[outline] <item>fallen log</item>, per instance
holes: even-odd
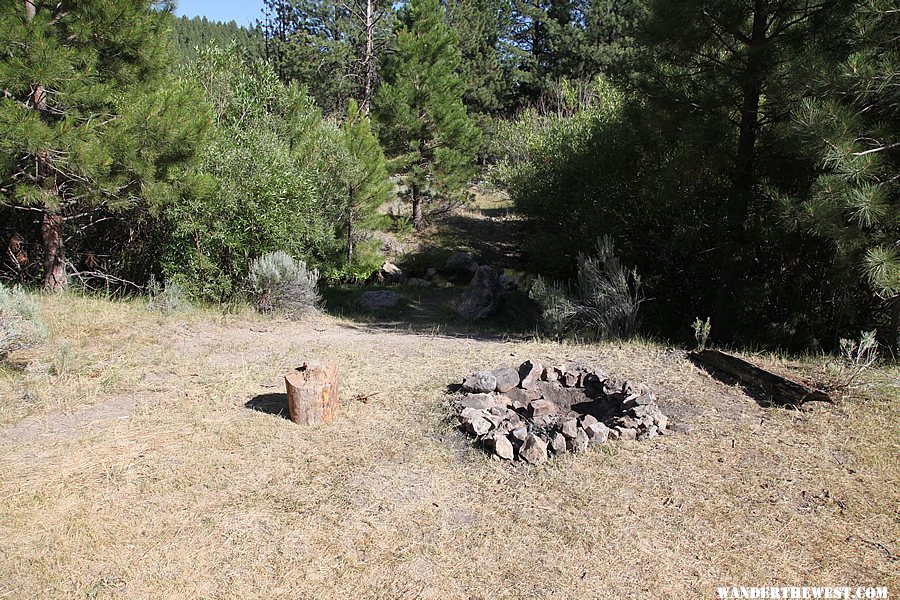
[[[702,365],[710,367],[726,373],[737,378],[741,382],[761,389],[772,403],[786,405],[799,405],[809,401],[816,401],[833,402],[832,398],[827,392],[810,387],[802,383],[760,368],[742,359],[717,350],[707,350],[690,352],[690,358]]]
[[[299,367],[289,371],[284,375],[287,391],[289,412],[291,420],[295,423],[306,425],[315,425],[332,422],[339,406],[338,393],[338,368],[336,363],[312,361],[306,361]]]

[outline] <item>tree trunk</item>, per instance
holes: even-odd
[[[889,345],[895,360],[900,359],[900,294],[894,296],[891,302],[891,322],[889,336]]]
[[[62,232],[63,219],[61,215],[45,211],[42,216],[41,230],[44,255],[44,287],[49,291],[57,292],[65,290],[68,283]]]
[[[748,45],[747,66],[741,93],[741,106],[738,144],[736,151],[731,193],[728,197],[725,214],[722,249],[719,271],[719,281],[712,321],[714,336],[718,339],[729,339],[735,332],[737,321],[737,285],[741,271],[739,256],[749,243],[746,226],[749,205],[752,201],[755,184],[754,162],[756,141],[759,122],[759,111],[768,43],[767,34],[767,24],[768,14],[766,0],[754,0],[754,10],[751,36]]]
[[[423,205],[421,196],[421,192],[417,184],[412,184],[412,201],[413,221],[414,227],[416,231],[421,231],[425,229],[425,223]]]
[[[354,216],[352,208],[348,211],[347,240],[347,265],[352,267],[354,250],[353,233],[353,228]],[[351,188],[351,190],[351,200],[353,193]]]
[[[300,367],[288,371],[285,375],[289,411],[291,420],[295,423],[306,425],[315,425],[332,422],[336,414],[339,405],[338,390],[338,368],[336,363],[312,361],[305,361]]]
[[[62,232],[63,218],[59,213],[50,211],[45,208],[42,214],[41,228],[44,257],[44,288],[55,292],[65,290],[68,282],[67,278],[63,238]],[[52,175],[48,156],[43,152],[39,152],[36,156],[36,173],[37,185],[42,186],[45,190],[58,194],[58,189]],[[31,106],[43,119],[47,110],[47,98],[46,91],[41,82],[35,81],[31,85]],[[26,19],[31,22],[36,14],[36,7],[35,0],[24,0]]]
[[[375,72],[376,67],[375,46],[375,22],[376,0],[366,0],[366,13],[365,22],[366,40],[364,61],[365,65],[365,77],[363,103],[363,108],[365,115],[369,116],[372,99],[374,94]]]

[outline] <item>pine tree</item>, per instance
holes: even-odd
[[[797,208],[796,222],[832,243],[849,285],[862,277],[891,310],[889,342],[896,351],[900,334],[900,209],[898,177],[900,170],[900,143],[896,138],[900,114],[900,56],[897,41],[900,30],[900,14],[891,0],[873,0],[856,7],[852,19],[849,42],[852,52],[843,63],[823,65],[824,83],[794,111],[794,118],[821,167],[821,173],[810,188],[810,193]]]
[[[378,225],[378,208],[387,201],[392,188],[383,151],[371,128],[369,119],[355,101],[351,100],[349,105],[347,118],[343,126],[344,140],[350,155],[355,162],[349,173],[350,182],[348,194],[348,203],[345,213],[347,228],[347,265],[353,265],[355,234],[358,230],[371,229]]]
[[[151,207],[178,198],[183,166],[193,157],[194,149],[210,121],[198,91],[167,78],[172,62],[169,25],[171,15],[149,0],[84,0],[46,4],[38,0],[2,0],[0,7],[0,89],[5,90],[0,105],[0,199],[14,207],[40,214],[44,260],[44,284],[48,289],[61,290],[67,286],[66,230],[91,216],[98,208],[115,211],[141,204]]]
[[[421,231],[426,223],[424,205],[428,197],[450,198],[461,190],[471,176],[481,135],[468,115],[462,100],[465,86],[458,74],[460,55],[453,33],[447,24],[444,10],[438,0],[412,0],[397,39],[397,49],[388,66],[386,75],[376,99],[376,108],[381,127],[381,138],[395,158],[394,163],[411,195],[414,226]]]

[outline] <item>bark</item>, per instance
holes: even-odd
[[[354,216],[352,206],[348,212],[347,241],[347,263],[352,266],[354,250],[353,233]],[[353,193],[352,186],[350,192],[351,202],[351,206],[352,204]]]
[[[44,288],[53,292],[65,290],[68,284],[62,231],[63,218],[59,213],[45,208],[42,213],[41,228],[44,257]],[[58,195],[58,188],[46,153],[41,152],[36,155],[35,167],[37,183],[46,190]],[[31,105],[43,118],[47,110],[47,93],[41,82],[36,81],[31,84]],[[27,21],[33,20],[36,14],[36,5],[34,0],[24,0]]]
[[[306,361],[301,366],[286,373],[285,379],[290,417],[293,422],[305,425],[315,425],[332,422],[339,406],[338,389],[338,368],[336,363],[312,361]]]
[[[421,191],[417,184],[412,184],[412,201],[413,221],[414,227],[416,231],[421,231],[425,229],[425,224],[423,202],[421,196]]]
[[[742,382],[763,390],[770,401],[777,404],[788,405],[799,405],[808,401],[818,401],[833,402],[832,398],[825,392],[757,367],[742,359],[716,350],[703,350],[691,353],[691,359],[701,364],[726,373],[735,377]]]
[[[365,80],[364,85],[363,108],[364,112],[368,117],[370,110],[371,104],[374,92],[376,62],[375,49],[375,22],[376,0],[366,0],[366,18],[365,22],[366,40],[364,61],[365,65]]]
[[[741,91],[741,107],[738,144],[736,150],[731,192],[727,201],[724,224],[725,231],[719,270],[719,282],[712,321],[716,338],[730,338],[736,326],[737,288],[740,272],[739,255],[750,242],[745,223],[755,184],[754,162],[759,119],[759,109],[762,92],[768,44],[767,31],[768,12],[766,0],[754,0],[754,9],[752,31],[748,44],[747,67]]]

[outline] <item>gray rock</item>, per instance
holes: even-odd
[[[459,409],[471,408],[479,410],[488,410],[503,405],[503,402],[497,397],[490,394],[482,393],[474,393],[464,396],[458,403]]]
[[[509,405],[513,406],[516,408],[525,408],[530,401],[538,399],[541,397],[541,393],[537,390],[526,390],[519,388],[515,388],[504,393],[504,395],[509,401]]]
[[[579,376],[577,372],[567,371],[563,373],[563,374],[560,380],[565,387],[576,387],[579,380]]]
[[[560,427],[560,430],[563,435],[568,438],[575,438],[577,434],[578,428],[577,419],[570,419],[563,422]]]
[[[519,368],[520,386],[524,389],[528,390],[534,388],[536,384],[540,379],[543,372],[543,366],[539,363],[533,362],[529,360],[523,363]]]
[[[602,422],[597,422],[584,429],[585,432],[592,443],[605,443],[608,438],[610,430]]]
[[[552,382],[559,380],[559,374],[558,370],[554,367],[544,367],[541,378],[543,381]]]
[[[625,427],[616,427],[615,429],[617,430],[619,435],[619,439],[624,440],[635,440],[637,435],[636,430],[631,428]]]
[[[425,279],[426,279],[430,280],[438,274],[438,270],[434,267],[430,267],[426,269],[425,274]]]
[[[524,460],[532,464],[537,465],[546,462],[548,458],[547,453],[547,443],[535,434],[528,435],[519,451],[519,457]]]
[[[495,271],[488,266],[478,267],[470,283],[460,296],[455,299],[453,305],[457,314],[469,321],[474,321],[483,319],[499,311],[502,307],[504,300],[504,289],[499,277]]]
[[[591,415],[584,415],[581,419],[580,424],[582,428],[586,428],[598,422],[598,419]]]
[[[513,460],[514,456],[514,451],[513,446],[509,439],[505,435],[495,437],[493,441],[493,450],[496,455],[505,460]]]
[[[413,277],[406,280],[406,285],[410,287],[432,287],[432,282],[425,279],[422,279]]]
[[[359,303],[362,309],[368,311],[377,311],[396,307],[400,300],[400,296],[398,292],[387,290],[380,290],[378,291],[367,291],[362,294],[359,299]]]
[[[579,428],[575,438],[567,438],[567,446],[570,451],[575,452],[582,452],[586,450],[589,442],[589,439],[586,433],[583,429]]]
[[[376,275],[378,282],[385,284],[394,284],[401,283],[406,279],[403,272],[396,264],[389,262],[384,262]]]
[[[455,273],[466,272],[474,272],[478,268],[478,264],[475,260],[472,255],[466,252],[453,252],[447,259],[445,266],[445,270]]]
[[[481,417],[477,417],[470,420],[465,424],[466,429],[471,433],[477,436],[483,435],[487,433],[492,429],[493,425],[487,418]]]
[[[532,417],[540,417],[552,415],[558,412],[558,408],[556,404],[547,400],[541,399],[531,401],[529,405],[529,412]]]
[[[504,393],[516,388],[520,382],[519,374],[516,370],[508,367],[500,367],[491,372],[495,377],[497,382],[496,387],[496,391]]]
[[[487,393],[492,392],[496,389],[497,383],[496,377],[491,373],[482,371],[473,373],[466,377],[463,383],[463,389],[470,392],[483,393]]]
[[[520,442],[524,442],[527,438],[529,434],[528,433],[527,428],[523,426],[515,429],[511,431],[511,436]]]
[[[553,451],[557,454],[561,454],[567,451],[567,446],[566,437],[561,433],[556,433],[551,439],[550,446]]]

